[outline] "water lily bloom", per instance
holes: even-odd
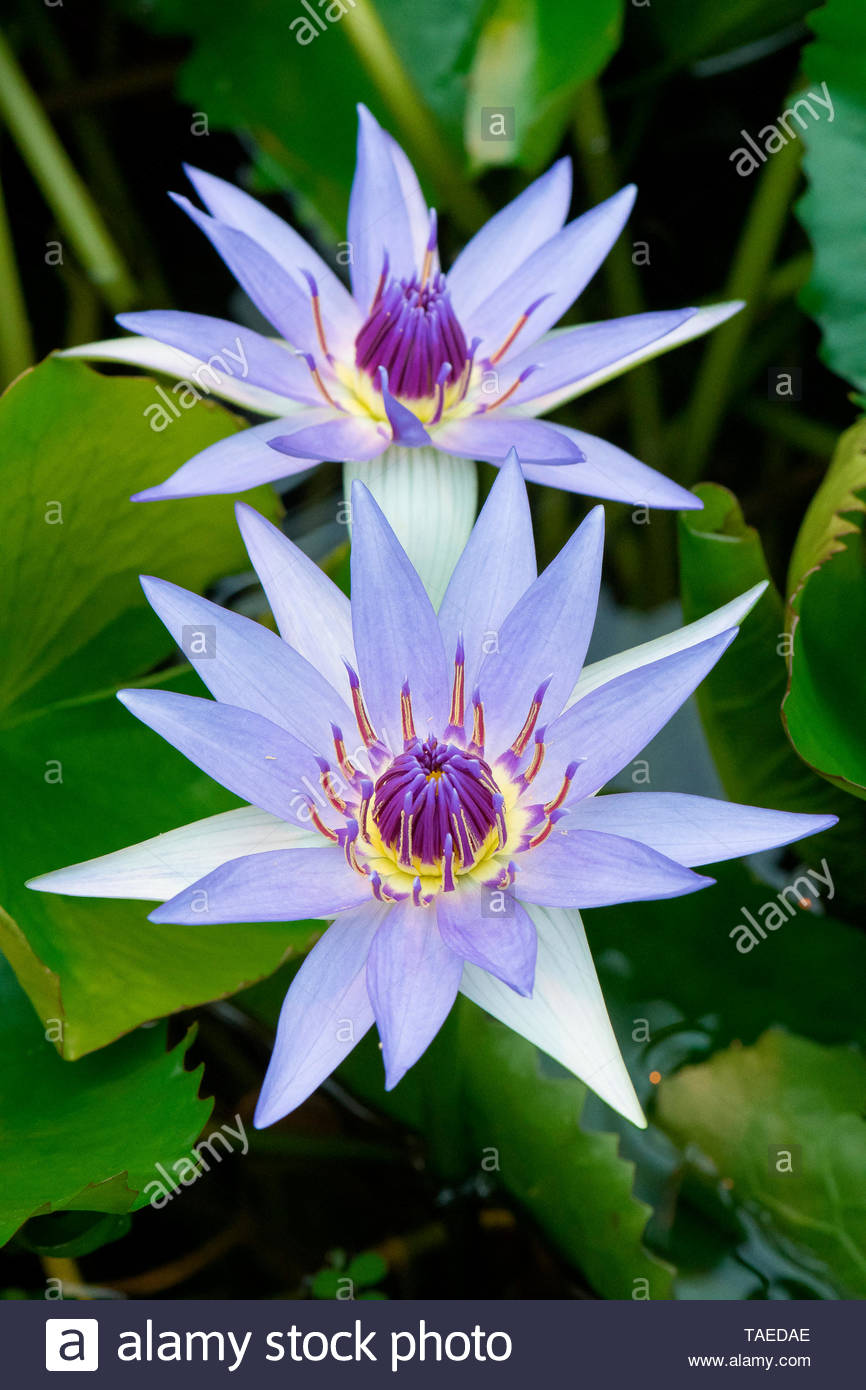
[[[63,893],[158,900],[150,921],[183,924],[332,919],[287,992],[256,1122],[269,1125],[303,1101],[375,1022],[381,1037],[387,1088],[395,1086],[436,1035],[460,991],[561,1062],[635,1124],[645,1123],[610,1025],[578,909],[690,893],[714,882],[694,867],[793,841],[831,825],[834,817],[784,813],[685,795],[643,793],[595,795],[661,728],[723,653],[764,585],[675,634],[582,670],[594,621],[602,560],[603,511],[595,508],[546,570],[537,577],[526,488],[515,458],[503,467],[453,573],[439,615],[370,491],[356,482],[351,603],[284,535],[247,506],[238,506],[239,524],[282,635],[162,580],[144,579],[145,595],[173,636],[207,625],[214,641],[198,669],[214,700],[149,689],[121,691],[125,706],[248,805],[33,881],[31,887]]]
[[[187,462],[167,482],[136,494],[139,501],[241,491],[306,469],[322,460],[348,461],[373,491],[413,555],[414,524],[443,498],[465,518],[448,571],[460,553],[475,513],[475,470],[462,459],[501,464],[514,446],[530,480],[589,495],[661,508],[699,508],[696,496],[604,440],[539,418],[552,408],[642,361],[708,331],[742,306],[737,303],[645,313],[557,330],[553,328],[589,282],[623,229],[636,195],[632,185],[566,225],[571,196],[571,161],[562,159],[487,223],[459,254],[446,275],[439,265],[436,221],[405,153],[364,107],[360,107],[357,163],[349,209],[347,240],[351,293],[324,260],[281,218],[229,183],[192,167],[186,171],[207,212],[180,195],[174,199],[201,229],[278,337],[272,338],[219,318],[169,310],[123,314],[117,322],[141,337],[74,349],[78,354],[138,363],[185,378],[272,419],[215,444]]]

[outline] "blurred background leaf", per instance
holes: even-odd
[[[827,1049],[803,1039],[769,1031],[751,1048],[732,1048],[699,1065],[687,1067],[660,1088],[658,1117],[677,1140],[699,1146],[744,1202],[756,1203],[779,1243],[805,1249],[842,1297],[861,1298],[866,1294],[866,1194],[862,1179],[866,1158],[866,1061],[848,1049]]]
[[[823,333],[821,355],[829,367],[862,392],[866,389],[866,258],[863,251],[863,230],[866,223],[866,8],[849,0],[829,0],[810,14],[809,22],[816,38],[802,50],[805,82],[820,90],[822,82],[833,104],[833,116],[810,125],[804,136],[807,150],[803,160],[809,188],[797,206],[797,214],[809,235],[815,253],[811,275],[799,298],[803,307],[818,323]]]

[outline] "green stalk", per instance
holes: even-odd
[[[86,187],[71,162],[4,38],[0,33],[0,114],[73,250],[110,309],[117,312],[129,306],[137,297],[137,288]]]
[[[580,88],[576,98],[574,114],[574,134],[588,191],[593,202],[604,201],[615,193],[620,185],[616,164],[611,153],[611,138],[605,110],[598,83],[590,80]],[[650,362],[628,373],[623,382],[629,405],[629,421],[632,444],[639,457],[651,463],[659,445],[662,429],[658,373],[655,364]],[[611,304],[617,317],[636,314],[646,310],[639,277],[626,242],[619,238],[606,259],[604,269]]]
[[[800,172],[801,145],[799,140],[792,140],[780,151],[770,157],[762,175],[746,221],[732,266],[724,297],[728,299],[746,299],[746,307],[713,334],[704,353],[687,418],[680,480],[688,486],[701,477],[714,444],[730,396],[732,381],[745,342],[750,332],[787,217]]]
[[[14,247],[2,190],[0,184],[0,303],[3,307],[0,316],[0,387],[4,387],[34,362],[34,352],[29,322],[18,273]]]
[[[482,194],[461,175],[455,155],[443,139],[438,126],[395,49],[384,25],[370,0],[355,0],[354,7],[341,24],[361,62],[395,119],[418,164],[426,169],[431,181],[441,193],[462,232],[471,233],[491,216],[491,209]]]

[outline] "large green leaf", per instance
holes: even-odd
[[[184,1059],[192,1034],[171,1052],[166,1052],[166,1026],[143,1030],[94,1056],[74,1064],[64,1063],[48,1041],[7,965],[0,959],[0,1052],[6,1060],[0,1081],[0,1245],[30,1216],[63,1210],[124,1213],[148,1203],[147,1183],[161,1179],[156,1164],[168,1167],[189,1154],[209,1115],[212,1102],[197,1098],[201,1070],[184,1071]]]
[[[866,1121],[866,1060],[845,1048],[829,1049],[781,1032],[767,1032],[753,1048],[734,1047],[704,1063],[684,1069],[659,1087],[658,1119],[679,1143],[696,1145],[711,1159],[720,1178],[728,1179],[738,1200],[761,1205],[765,1228],[782,1246],[805,1250],[843,1297],[866,1297]]]
[[[866,705],[866,666],[862,657],[866,630],[866,574],[863,521],[866,504],[866,422],[864,418],[842,436],[826,477],[810,505],[797,540],[789,571],[790,687],[784,702],[784,716],[790,737],[803,758],[837,786],[866,798],[866,741],[861,717]]]
[[[822,357],[830,368],[862,391],[866,388],[866,257],[864,253],[864,227],[866,223],[866,7],[850,0],[827,0],[808,20],[817,37],[804,49],[803,64],[806,87],[827,93],[833,105],[832,115],[809,123],[802,136],[807,149],[803,161],[809,188],[796,209],[815,249],[811,275],[799,298],[803,307],[818,322],[823,334]]]
[[[477,23],[482,0],[428,0],[424,5],[407,5],[401,0],[360,0],[340,19],[316,30],[306,9],[276,0],[252,0],[242,8],[212,5],[206,0],[156,0],[146,15],[147,23],[192,37],[195,46],[180,75],[180,96],[196,110],[206,114],[209,126],[245,131],[255,138],[276,178],[283,186],[286,181],[311,204],[333,237],[342,237],[355,158],[358,101],[368,104],[380,120],[396,124],[388,105],[392,91],[378,92],[359,54],[359,47],[373,64],[382,59],[387,73],[388,60],[375,37],[378,32],[407,71],[422,100],[437,121],[451,150],[455,171],[461,166],[464,52]],[[408,111],[406,128],[397,129],[423,174],[428,165],[425,141],[413,141],[412,111]]]
[[[697,701],[713,757],[728,795],[735,801],[795,811],[839,814],[841,824],[806,847],[810,854],[831,854],[845,899],[859,901],[864,818],[848,798],[827,787],[797,755],[786,737],[780,711],[787,687],[786,654],[789,646],[782,600],[771,582],[723,659],[698,688]],[[703,510],[679,514],[679,546],[683,611],[687,622],[701,617],[769,577],[759,534],[745,523],[738,502],[728,490],[715,484],[700,484],[695,490],[705,504]]]
[[[466,116],[466,145],[477,165],[516,163],[534,170],[546,162],[557,148],[572,111],[575,93],[581,84],[599,74],[618,46],[622,22],[623,0],[508,0],[498,0],[484,23],[472,61]],[[506,108],[513,123],[512,138],[491,138],[491,126],[482,113]]]
[[[113,692],[171,654],[173,643],[142,597],[137,575],[151,571],[198,590],[223,573],[248,565],[227,498],[133,505],[128,494],[168,475],[188,457],[237,428],[234,418],[220,407],[197,404],[160,433],[151,431],[144,410],[154,399],[154,383],[144,378],[103,377],[77,362],[50,360],[21,379],[0,401],[6,582],[0,604],[3,653],[0,763],[4,789],[3,841],[0,868],[0,944],[63,1056],[77,1057],[147,1020],[230,992],[272,970],[293,950],[309,943],[310,929],[295,925],[182,929],[150,926],[145,904],[73,899],[27,891],[23,882],[32,875],[124,846],[230,807],[237,802],[118,705]],[[187,671],[156,683],[200,693],[200,683]],[[261,491],[258,504],[273,511],[273,493]]]
[[[582,1270],[598,1293],[609,1298],[671,1297],[671,1270],[643,1247],[642,1236],[651,1210],[632,1195],[633,1166],[619,1156],[616,1136],[585,1131],[579,1123],[587,1089],[572,1077],[547,1074],[536,1048],[462,998],[434,1043],[393,1092],[384,1093],[380,1051],[369,1037],[351,1056],[340,1072],[350,1086],[379,1108],[427,1136],[438,1168],[454,1178],[486,1174],[489,1182],[503,1185],[535,1218],[551,1240]]]

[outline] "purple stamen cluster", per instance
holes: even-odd
[[[391,280],[377,298],[367,319],[357,336],[355,346],[356,365],[367,372],[378,386],[380,366],[387,370],[390,389],[394,395],[411,400],[432,398],[444,380],[458,381],[470,359],[464,334],[451,303],[444,275],[439,272],[425,282],[416,275],[409,279]]]
[[[431,736],[424,742],[416,740],[397,756],[375,784],[372,815],[384,843],[392,849],[407,868],[415,861],[439,869],[452,851],[463,868],[471,868],[490,835],[500,827],[502,798],[488,764],[479,756]]]

